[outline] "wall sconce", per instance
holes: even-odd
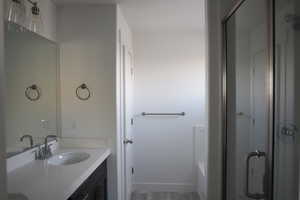
[[[20,25],[29,29],[30,31],[37,32],[41,33],[43,30],[43,25],[42,18],[40,14],[40,10],[38,6],[38,3],[31,0],[7,0],[7,12],[6,21],[14,23]],[[31,7],[30,11],[28,15],[26,13],[26,7],[25,2],[29,3]]]
[[[7,21],[12,22],[18,24],[23,24],[25,23],[26,7],[24,1],[25,0],[8,0],[7,3],[7,15],[6,17]]]

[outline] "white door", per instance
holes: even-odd
[[[132,55],[124,45],[122,49],[123,59],[123,69],[124,75],[123,79],[124,99],[124,132],[123,130],[124,136],[123,135],[124,141],[124,164],[125,170],[124,168],[125,174],[124,172],[125,178],[125,190],[126,200],[130,200],[131,199],[132,187],[132,178],[134,170],[133,168],[132,151],[133,139],[132,135],[133,117],[132,107],[133,101],[133,77],[134,79],[133,72]]]

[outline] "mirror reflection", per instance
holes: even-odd
[[[57,45],[53,42],[46,39],[15,24],[10,23],[6,24],[5,45],[5,62],[7,106],[6,107],[6,146],[7,156],[10,157],[42,143],[44,139],[47,135],[57,135],[57,49]]]

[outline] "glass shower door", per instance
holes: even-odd
[[[299,153],[300,103],[300,53],[300,0],[275,0],[275,24],[276,36],[275,41],[276,75],[276,96],[275,123],[274,170],[274,200],[299,200]]]
[[[226,121],[226,148],[226,194],[227,200],[268,199],[267,195],[268,185],[268,147],[270,128],[270,83],[271,77],[269,60],[270,62],[269,24],[269,0],[246,0],[232,14],[225,22],[226,36],[226,106],[227,112]]]

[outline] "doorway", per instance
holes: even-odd
[[[131,192],[133,199],[153,198],[158,199],[180,199],[188,197],[195,198],[206,195],[207,175],[207,140],[206,81],[205,48],[205,6],[202,0],[175,1],[171,0],[160,0],[152,2],[145,0],[124,1],[120,6],[132,33],[132,56],[134,65],[133,96],[133,105],[130,114],[124,122],[123,127],[130,123],[132,134],[130,138],[123,137],[125,141],[133,139],[133,144],[124,144],[124,153],[129,149],[132,153],[132,161],[130,171],[125,166],[124,178],[128,173],[131,179],[124,190],[128,200]],[[129,113],[125,106],[124,114]],[[128,95],[125,88],[124,96]],[[124,162],[126,166],[126,154]],[[123,131],[127,132],[125,127]],[[124,31],[125,36],[127,31]]]

